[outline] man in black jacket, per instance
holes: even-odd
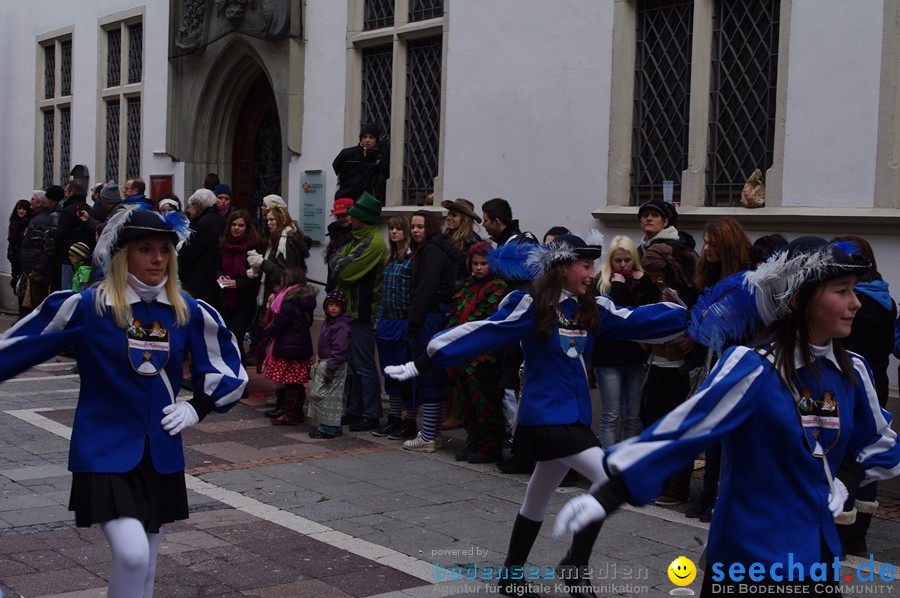
[[[187,210],[190,220],[190,226],[193,232],[190,241],[181,247],[178,252],[179,272],[183,288],[194,297],[205,301],[217,309],[221,306],[221,289],[218,285],[216,273],[220,258],[219,239],[224,232],[226,221],[219,211],[216,197],[209,189],[199,189],[188,199]]]
[[[333,169],[338,178],[337,189],[333,199],[347,198],[356,199],[365,191],[373,195],[383,204],[385,203],[386,187],[386,179],[390,177],[389,151],[381,151],[378,125],[369,122],[361,127],[358,145],[342,149],[333,162]]]
[[[64,199],[57,205],[58,223],[58,247],[62,249],[57,254],[57,267],[60,273],[60,280],[55,282],[54,290],[66,290],[72,288],[73,268],[69,261],[67,249],[76,242],[82,242],[92,248],[95,244],[94,234],[89,230],[79,216],[84,211],[88,209],[85,184],[78,180],[72,180],[66,186]]]

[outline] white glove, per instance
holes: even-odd
[[[572,499],[565,505],[556,518],[553,533],[554,539],[559,540],[564,536],[567,531],[578,532],[590,524],[605,520],[607,513],[597,500],[590,494],[583,494]]]
[[[844,505],[849,496],[849,492],[844,483],[836,477],[833,482],[833,488],[828,497],[828,506],[834,517],[836,517],[842,513],[844,509]]]
[[[199,422],[199,418],[194,408],[187,402],[178,402],[178,403],[166,405],[162,410],[165,416],[161,421],[162,426],[172,437],[185,429]]]
[[[413,361],[411,361],[401,365],[391,366],[385,366],[384,371],[385,375],[399,381],[403,381],[418,376],[419,373]]]
[[[259,278],[259,273],[258,269],[252,267],[247,269],[246,273],[249,279],[250,278],[255,279],[255,278]]]
[[[247,253],[247,261],[249,265],[253,268],[259,268],[263,261],[262,255],[255,250],[249,250]]]

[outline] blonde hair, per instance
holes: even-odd
[[[127,300],[126,289],[128,285],[127,245],[119,250],[112,256],[107,274],[102,282],[98,286],[95,301],[95,310],[98,315],[104,315],[108,307],[111,307],[113,317],[117,325],[126,330],[131,325],[133,317],[131,307]],[[169,240],[170,257],[167,269],[167,280],[165,284],[165,290],[175,314],[176,326],[184,326],[190,321],[190,312],[187,304],[182,295],[178,277],[177,254],[174,246]],[[111,305],[107,307],[107,299]]]
[[[632,258],[632,269],[635,271],[643,271],[640,262],[636,246],[630,238],[624,235],[618,235],[612,239],[606,251],[606,256],[602,263],[601,268],[600,275],[597,281],[596,286],[598,293],[602,295],[608,293],[611,288],[612,263],[613,253],[617,250],[623,250],[628,252]]]
[[[460,215],[460,223],[458,227],[455,231],[447,231],[451,243],[457,247],[460,251],[465,252],[467,248],[466,245],[469,238],[474,231],[474,220],[467,215],[458,211],[454,211]]]

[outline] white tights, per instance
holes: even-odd
[[[157,556],[163,536],[163,528],[157,533],[147,533],[138,519],[127,517],[123,517],[100,524],[101,528],[106,536],[112,552],[112,566],[106,598],[152,598],[153,595]]]
[[[541,461],[537,462],[533,473],[528,483],[525,499],[518,513],[533,521],[543,521],[546,510],[552,496],[571,468],[588,479],[592,484],[598,479],[606,475],[603,469],[604,453],[600,447],[592,447],[573,455],[548,461]]]

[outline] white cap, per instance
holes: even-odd
[[[280,195],[271,194],[263,197],[263,203],[266,209],[270,209],[276,206],[287,208],[287,205]]]

